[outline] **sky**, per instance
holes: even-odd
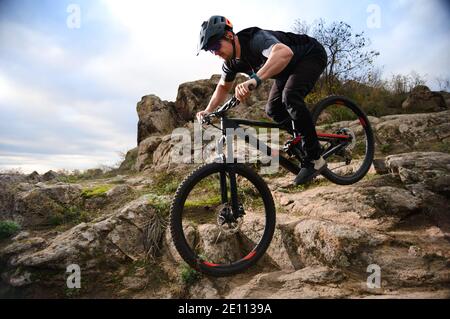
[[[197,42],[201,23],[212,15],[224,15],[232,21],[236,31],[252,26],[275,30],[291,31],[297,18],[311,23],[320,17],[328,21],[346,21],[356,33],[362,31],[372,40],[371,48],[381,52],[375,63],[387,78],[396,73],[406,74],[415,71],[425,76],[431,88],[436,88],[434,77],[450,78],[450,6],[447,1],[429,0],[340,0],[293,0],[201,1],[91,0],[0,0],[0,170],[19,169],[25,173],[64,169],[73,170],[115,165],[120,159],[120,154],[136,146],[137,124],[136,104],[144,95],[155,94],[164,100],[175,101],[180,83],[208,78],[220,72],[222,63],[219,58],[205,52],[196,57]]]

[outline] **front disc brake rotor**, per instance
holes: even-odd
[[[219,208],[219,212],[217,218],[217,224],[220,230],[227,234],[234,234],[238,232],[239,231],[242,224],[243,220],[242,216],[240,216],[236,219],[235,220],[233,216],[231,206],[230,208],[228,204],[222,204]]]

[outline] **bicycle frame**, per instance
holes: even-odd
[[[222,136],[218,143],[222,143],[227,140],[226,129],[232,129],[236,136],[253,146],[256,149],[262,149],[267,150],[267,156],[278,156],[280,165],[287,170],[296,175],[301,171],[299,166],[280,154],[278,150],[274,150],[257,138],[248,134],[244,134],[244,130],[237,130],[242,125],[247,125],[252,127],[275,128],[285,131],[288,131],[279,124],[271,122],[266,122],[235,118],[228,118],[223,114],[220,118],[220,128],[222,132]],[[236,178],[233,167],[236,161],[229,163],[226,161],[227,157],[222,151],[224,147],[217,147],[219,155],[221,160],[227,167],[230,179],[230,190],[232,209],[233,214],[238,211],[239,207],[237,192],[237,185]],[[317,132],[318,137],[320,141],[342,140],[343,142],[331,147],[324,152],[322,156],[326,159],[327,158],[347,145],[350,136],[343,134],[329,134]],[[222,204],[228,203],[228,196],[226,178],[226,172],[225,170],[220,173],[220,180]],[[294,140],[298,144],[301,140],[301,135],[294,134]],[[227,145],[227,154],[233,154],[232,145]]]

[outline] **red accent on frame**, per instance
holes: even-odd
[[[295,145],[301,142],[301,138],[302,140],[301,136],[297,136],[293,141],[292,139],[291,145]]]
[[[317,133],[318,137],[325,137],[334,138],[347,139],[351,136],[347,135],[334,134],[320,133],[319,132]]]
[[[256,252],[257,251],[253,251],[251,252],[246,256],[242,259],[246,260],[249,260],[255,256]]]
[[[209,267],[216,267],[220,265],[218,264],[212,263],[205,261],[203,261],[203,264]]]
[[[344,105],[346,104],[342,101],[339,100],[334,103],[340,105]]]
[[[365,118],[359,117],[359,120],[362,126],[365,127],[366,127],[366,123],[364,119]]]

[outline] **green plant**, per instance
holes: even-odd
[[[153,194],[147,194],[146,197],[149,204],[153,207],[154,207],[157,213],[162,216],[167,216],[169,212],[170,205],[170,201],[164,197]]]
[[[182,283],[189,286],[190,285],[194,284],[196,282],[201,278],[201,274],[195,270],[190,267],[189,265],[185,264],[184,263],[181,267],[181,269],[180,274]]]
[[[84,189],[82,192],[82,196],[85,198],[92,198],[96,197],[105,196],[107,191],[109,191],[112,187],[112,185],[100,185],[95,187]]]
[[[7,221],[0,221],[0,239],[3,239],[11,237],[20,231],[21,228],[20,225],[13,221]]]
[[[67,208],[61,213],[57,213],[50,216],[48,220],[48,224],[55,226],[67,224],[78,224],[82,222],[88,222],[92,219],[88,212],[81,210],[79,207],[73,206],[68,208]]]
[[[380,151],[384,154],[385,154],[389,153],[392,149],[392,145],[390,144],[382,144],[380,147]]]
[[[200,207],[209,206],[216,206],[221,204],[221,196],[220,194],[212,196],[208,196],[207,198],[201,198],[193,200],[187,200],[185,203],[185,207],[188,208]]]

